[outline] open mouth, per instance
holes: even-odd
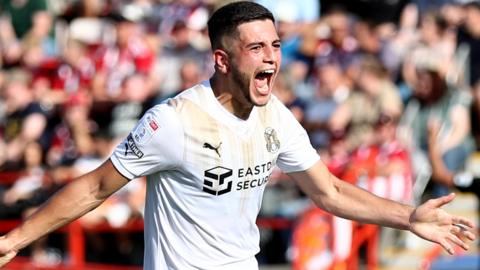
[[[270,87],[269,88],[270,84],[272,78],[275,73],[275,69],[269,69],[258,72],[255,76],[255,86],[259,93],[265,95],[269,93]]]

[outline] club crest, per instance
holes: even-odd
[[[266,142],[266,146],[267,150],[271,153],[275,153],[279,150],[280,146],[280,142],[278,139],[276,131],[272,128],[271,127],[267,127],[265,130],[264,135]]]

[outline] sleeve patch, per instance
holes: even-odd
[[[155,132],[159,129],[159,125],[151,116],[147,116],[144,120],[140,122],[131,134],[136,144],[140,145],[144,145],[149,142]]]
[[[139,158],[142,158],[144,154],[137,146],[131,134],[129,136],[128,134],[127,140],[125,144],[126,149],[125,150],[125,156],[129,154],[129,148],[131,152]]]

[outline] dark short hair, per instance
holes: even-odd
[[[275,23],[274,15],[266,8],[256,3],[247,1],[238,1],[226,5],[220,8],[213,13],[208,22],[208,33],[212,48],[215,49],[221,47],[222,38],[227,35],[237,34],[237,27],[241,24],[257,20],[270,20]]]
[[[477,0],[472,0],[474,1],[470,1],[466,3],[465,3],[464,7],[469,8],[474,8],[480,10],[480,2]]]

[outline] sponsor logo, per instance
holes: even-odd
[[[209,149],[215,151],[220,158],[221,156],[219,152],[219,149],[222,143],[220,141],[220,144],[216,147],[213,146],[209,143],[205,143],[203,144],[203,148]]]
[[[126,146],[125,153],[125,157],[128,153],[128,149],[130,149],[133,154],[139,158],[142,158],[144,154],[137,146],[131,134],[129,136],[128,134],[127,140],[125,143],[125,148]]]
[[[237,182],[236,190],[242,190],[254,188],[262,186],[268,182],[269,176],[265,176],[265,177],[250,179],[252,180],[246,180]]]
[[[266,146],[267,150],[271,153],[275,153],[279,150],[280,146],[280,142],[277,136],[277,135],[276,131],[272,128],[271,127],[267,127],[265,130],[264,135],[266,142]]]
[[[251,167],[243,168],[238,169],[238,175],[237,173],[238,178],[250,177],[255,176],[266,174],[270,174],[271,170],[273,166],[273,162],[269,162]]]
[[[230,192],[232,188],[232,181],[227,181],[227,179],[233,175],[233,171],[231,169],[219,166],[206,170],[204,173],[204,180],[203,191],[213,195],[218,196]]]
[[[265,185],[268,181],[270,175],[273,168],[273,162],[268,162],[262,164],[251,167],[243,168],[238,169],[237,176],[242,181],[238,181],[236,185],[236,190],[242,190],[254,188],[259,187]]]
[[[140,125],[137,129],[134,135],[133,135],[135,140],[137,143],[141,143],[143,138],[145,138],[145,136],[147,133],[147,132],[146,128],[142,125]]]
[[[155,120],[150,118],[151,117],[147,118],[148,120],[149,126],[153,129],[151,130],[156,131],[158,128],[159,127]]]
[[[236,183],[235,190],[238,191],[260,187],[266,184],[273,169],[274,161],[269,162],[250,167],[237,169],[235,176],[233,170],[225,167],[219,166],[209,169],[204,172],[204,178],[203,191],[213,195],[218,196],[232,191],[232,180],[228,179],[233,176],[238,180]]]
[[[160,127],[153,117],[151,115],[147,115],[145,118],[140,121],[131,134],[137,145],[143,145],[149,142],[156,130],[160,128]]]

